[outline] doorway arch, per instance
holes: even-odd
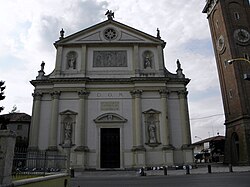
[[[239,137],[237,133],[235,132],[234,132],[231,137],[231,160],[232,164],[237,164],[239,161]]]

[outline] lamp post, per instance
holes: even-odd
[[[250,65],[250,60],[249,60],[245,58],[233,58],[235,59],[230,59],[225,61],[224,63],[226,64],[224,65],[231,64],[236,61],[244,61],[249,63]],[[244,75],[244,80],[250,80],[250,74],[244,74],[243,77]]]

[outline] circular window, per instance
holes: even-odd
[[[104,32],[104,35],[105,39],[109,40],[113,40],[117,37],[117,33],[115,29],[111,28],[107,28]]]

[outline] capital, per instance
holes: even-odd
[[[139,89],[130,91],[130,94],[134,97],[138,97],[136,98],[140,97],[143,91],[141,90],[137,90]]]
[[[60,91],[55,91],[50,93],[53,100],[54,99],[59,99],[60,93]]]
[[[38,92],[34,92],[32,95],[34,100],[41,100],[42,94],[43,93]]]
[[[189,91],[183,90],[182,91],[178,91],[178,95],[180,99],[182,99],[187,98],[188,92]]]
[[[170,92],[166,89],[162,89],[160,90],[159,91],[159,92],[162,98],[166,98]]]
[[[88,97],[88,96],[90,92],[85,90],[82,90],[78,91],[78,94],[79,98],[83,99],[87,97]]]

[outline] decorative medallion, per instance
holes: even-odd
[[[108,29],[104,30],[104,35],[105,39],[110,40],[114,40],[118,35],[117,31],[115,29],[111,28],[106,28]]]

